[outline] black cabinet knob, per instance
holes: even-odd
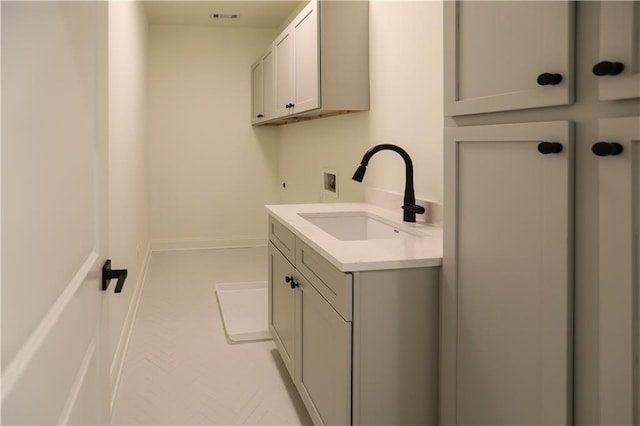
[[[299,287],[299,284],[297,280],[295,280],[293,276],[286,276],[285,279],[286,282],[289,283],[292,289]]]
[[[623,152],[623,147],[621,144],[614,142],[597,142],[592,147],[592,151],[595,155],[600,156],[607,156],[614,155],[612,156],[618,155]]]
[[[256,118],[257,117],[258,118],[262,118],[265,116],[262,114],[257,114]]]
[[[593,66],[592,73],[597,76],[608,76],[606,75],[613,76],[619,74],[624,70],[624,64],[619,62],[602,61]]]
[[[557,142],[545,142],[547,141],[539,143],[537,148],[540,153],[545,154],[556,154],[562,152],[563,148],[562,144],[561,144]]]
[[[562,80],[562,76],[561,74],[553,73],[544,73],[539,75],[537,79],[537,83],[542,86],[551,85],[555,85],[559,84]]]

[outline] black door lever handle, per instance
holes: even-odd
[[[125,269],[117,270],[111,269],[111,260],[107,259],[104,264],[102,270],[102,290],[106,291],[112,279],[117,279],[116,287],[114,292],[119,293],[121,292],[129,270]]]

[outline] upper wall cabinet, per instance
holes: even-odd
[[[504,1],[451,1],[444,4],[445,34],[445,114],[451,116],[572,104],[574,99],[574,3],[565,1],[508,2]]]
[[[263,85],[273,84],[273,94],[263,91],[263,102],[274,105],[274,114],[260,121],[252,120],[253,124],[280,124],[299,120],[369,109],[369,10],[367,1],[327,1],[311,0],[273,42],[273,52],[274,70],[272,80],[268,82],[263,74]],[[259,86],[256,73],[252,73],[255,87]]]
[[[600,5],[600,49],[599,62],[595,64],[592,71],[599,79],[599,100],[614,100],[640,97],[640,2],[626,1],[615,2],[603,1]]]

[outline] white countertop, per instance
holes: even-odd
[[[402,221],[402,210],[399,208],[397,213],[365,203],[322,203],[320,204],[300,204],[266,205],[268,212],[295,234],[299,238],[322,255],[341,271],[348,272],[440,266],[442,262],[442,228],[421,223],[408,223]],[[400,229],[410,229],[418,232],[421,236],[403,238],[346,241],[337,239],[299,215],[313,213],[347,213],[350,212],[367,212],[393,222]]]

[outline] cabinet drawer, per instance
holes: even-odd
[[[296,267],[331,305],[346,321],[351,321],[352,317],[352,275],[349,273],[344,273],[338,270],[325,259],[302,241],[296,240]]]
[[[296,239],[294,233],[288,229],[273,217],[269,215],[269,239],[284,255],[291,263],[295,265],[295,249]]]

